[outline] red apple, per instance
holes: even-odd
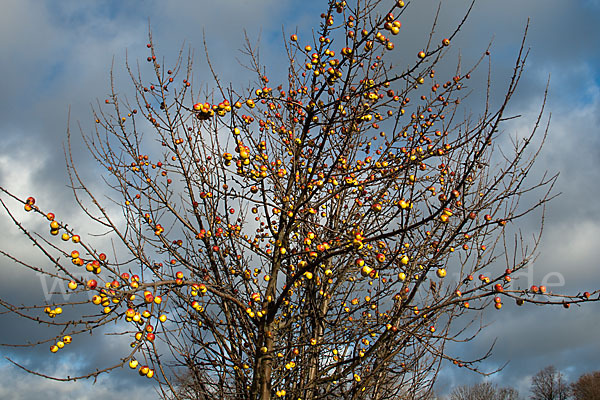
[[[530,290],[534,293],[538,293],[539,289],[537,286],[533,285],[534,286],[531,286]]]

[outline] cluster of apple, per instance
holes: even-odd
[[[540,286],[532,285],[530,289],[531,292],[536,293],[545,294],[547,290],[546,286],[542,285]]]
[[[392,13],[388,13],[385,18],[386,22],[384,24],[384,29],[388,30],[392,35],[396,35],[399,33],[401,25],[400,21],[394,19],[394,15]]]
[[[131,359],[129,362],[129,366],[132,370],[137,368],[140,375],[141,376],[145,376],[149,378],[151,378],[154,376],[155,372],[153,369],[146,365],[144,365],[140,366],[138,361],[135,359]]]
[[[47,221],[50,221],[50,234],[54,236],[59,235],[61,226],[55,219],[55,214],[51,212],[46,214]],[[80,236],[75,234],[71,236],[68,232],[64,232],[61,236],[62,241],[67,241],[71,240],[75,244],[79,243],[81,240]],[[80,260],[78,254],[76,257],[72,257],[74,265],[83,265],[83,263],[79,264]]]
[[[197,103],[193,105],[193,110],[197,112],[196,117],[201,120],[206,120],[214,116],[215,115],[215,111],[211,105],[212,104],[206,103]]]
[[[58,315],[62,314],[63,311],[61,307],[52,308],[48,306],[44,308],[44,312],[51,318],[53,318],[57,316]]]
[[[62,348],[66,345],[71,343],[72,341],[72,337],[67,335],[62,338],[62,340],[57,341],[56,344],[55,344],[50,347],[50,351],[53,353],[59,352],[57,351]]]
[[[225,116],[229,112],[231,112],[232,108],[228,100],[224,100],[218,104],[212,105],[208,102],[204,103],[197,103],[193,105],[193,110],[197,112],[196,115],[198,119],[203,121],[209,119],[215,115],[221,116]]]
[[[73,250],[69,255],[73,264],[77,266],[81,266],[86,265],[86,270],[98,275],[101,271],[101,262],[105,262],[107,258],[105,253],[99,253],[97,261],[96,259],[86,262],[81,256],[78,250]],[[50,212],[44,215],[50,223],[50,232],[54,237],[60,233],[61,225],[55,219],[55,214]],[[48,306],[44,308],[44,312],[52,319],[63,312],[61,307],[52,308]],[[65,231],[61,237],[64,242],[70,240],[75,244],[80,243],[81,239],[79,235],[72,235]],[[25,208],[28,212],[34,209],[39,210],[35,205],[35,199],[32,197],[28,197],[25,203]],[[66,344],[70,343],[71,337],[66,335],[64,340],[51,347],[51,351],[55,352]],[[93,304],[106,304],[106,294],[101,293],[101,296],[95,295],[92,299]],[[94,279],[88,279],[85,286],[88,290],[95,290],[99,283]],[[68,284],[69,290],[77,290],[78,284],[75,280],[71,280]],[[111,285],[107,283],[109,288]]]
[[[34,198],[30,196],[30,197],[27,198],[25,203],[24,206],[25,211],[29,212],[33,210],[38,208],[35,205],[35,198]]]
[[[50,234],[54,236],[59,235],[60,225],[55,219],[55,214],[50,212],[46,214],[46,218],[50,221]],[[24,209],[28,212],[35,210],[39,211],[39,208],[35,204],[35,198],[30,196],[26,200],[24,205]],[[72,237],[67,233],[62,234],[62,240],[67,241]],[[80,237],[77,235],[73,235],[72,239],[74,243],[78,243],[80,241]]]

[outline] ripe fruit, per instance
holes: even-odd
[[[436,273],[439,278],[443,278],[445,277],[447,273],[446,269],[442,268],[438,268],[438,271],[437,269]]]
[[[50,347],[50,351],[53,353],[56,353],[59,349],[57,345],[53,345]]]
[[[374,271],[373,268],[370,267],[366,265],[364,265],[361,270],[361,274],[363,277],[367,277],[368,276]]]
[[[420,51],[418,54],[418,56],[420,59],[424,59],[426,57],[426,53],[424,51]]]
[[[70,281],[68,285],[69,289],[74,290],[77,288],[77,283],[74,281]]]
[[[95,289],[97,286],[97,281],[93,279],[91,279],[87,281],[87,287],[90,289]]]
[[[137,368],[138,364],[138,361],[134,359],[133,359],[129,361],[129,367],[133,369]]]
[[[534,293],[538,293],[539,289],[537,286],[533,285],[534,286],[531,286],[530,290]]]
[[[442,41],[443,46],[448,46],[450,44],[450,40],[448,38],[444,38]]]
[[[292,34],[290,38],[292,41],[296,42],[298,40],[298,36],[296,34]]]
[[[524,304],[524,300],[522,299],[518,299],[517,298],[516,303],[518,306],[522,306]]]

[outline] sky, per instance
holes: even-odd
[[[239,65],[245,34],[260,45],[261,58],[275,77],[286,71],[282,35],[298,31],[305,38],[318,23],[325,1],[228,0],[219,2],[162,0],[82,2],[78,0],[49,1],[33,0],[4,0],[0,17],[0,73],[3,78],[0,114],[0,184],[22,197],[32,195],[66,219],[78,216],[68,184],[63,151],[69,117],[72,128],[79,124],[84,131],[94,125],[90,106],[109,93],[111,65],[118,89],[130,93],[124,63],[146,59],[149,24],[158,53],[172,62],[181,48],[194,50],[196,80],[208,77],[203,41],[206,37],[208,52],[222,80],[246,88],[251,75]],[[575,294],[600,288],[598,252],[600,233],[599,182],[600,135],[600,3],[596,0],[508,0],[502,1],[478,0],[462,32],[453,40],[451,53],[444,61],[449,69],[455,67],[458,53],[466,66],[478,58],[491,41],[492,102],[501,100],[528,18],[530,22],[527,44],[530,50],[523,79],[508,112],[523,115],[502,127],[510,135],[523,135],[530,131],[541,106],[546,82],[551,82],[543,121],[550,119],[549,135],[534,171],[538,178],[546,171],[560,174],[555,190],[560,195],[547,206],[539,255],[528,275],[521,278],[523,288],[544,281],[551,290]],[[583,373],[598,369],[598,303],[565,309],[507,305],[500,311],[485,312],[484,319],[489,325],[474,342],[452,346],[450,350],[467,357],[482,355],[495,339],[494,353],[481,367],[488,372],[508,363],[501,372],[486,378],[502,386],[514,386],[526,397],[532,375],[547,365],[555,365],[571,382]],[[125,370],[114,372],[95,383],[85,381],[61,384],[32,376],[0,358],[0,399],[34,399],[51,390],[57,399],[109,396],[110,391],[128,394],[132,399],[157,397],[149,383]],[[48,374],[67,375],[108,365],[120,356],[125,341],[96,335],[77,344],[59,359],[43,347],[32,350],[0,347],[0,353]],[[399,55],[414,55],[427,38],[437,1],[423,0],[409,4],[396,49]],[[0,263],[0,295],[23,303],[43,298],[43,284],[52,285],[2,259]],[[41,335],[37,328],[9,315],[0,315],[0,343],[18,343]],[[482,376],[449,365],[443,367],[435,390],[446,394],[455,386],[483,381]],[[0,215],[0,247],[28,257],[31,251],[1,210]],[[458,23],[469,3],[463,0],[443,1],[438,32],[443,32]],[[78,141],[74,144],[83,174],[94,176],[94,165]],[[485,84],[487,66],[473,75],[474,111]],[[539,227],[539,216],[525,219],[519,228],[530,237]],[[44,224],[23,217],[31,226],[46,229]]]

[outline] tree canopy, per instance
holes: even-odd
[[[1,202],[8,216],[49,262],[41,268],[4,250],[0,253],[17,264],[67,283],[74,301],[18,306],[3,298],[2,307],[56,329],[49,350],[57,355],[79,335],[111,326],[131,339],[131,348],[110,365],[73,379],[90,378],[126,365],[161,384],[164,397],[207,399],[426,398],[442,362],[476,370],[481,359],[467,359],[446,349],[449,342],[470,341],[481,329],[465,325],[488,305],[500,311],[504,301],[564,306],[597,300],[597,292],[571,295],[548,292],[544,286],[514,289],[510,275],[531,265],[539,238],[530,243],[517,236],[514,246],[507,230],[524,216],[543,207],[552,196],[553,174],[532,179],[530,174],[544,139],[543,105],[529,132],[514,139],[509,149],[502,129],[508,105],[515,92],[527,57],[524,41],[516,49],[514,70],[496,109],[491,106],[488,77],[485,107],[477,118],[463,117],[470,79],[479,64],[488,60],[487,50],[475,66],[457,65],[455,74],[441,75],[436,69],[470,12],[453,31],[437,33],[435,15],[431,34],[411,60],[400,62],[393,58],[407,8],[403,1],[371,0],[364,2],[329,1],[312,38],[291,34],[285,41],[288,65],[287,82],[273,83],[251,44],[245,50],[256,80],[244,89],[219,80],[208,59],[212,75],[206,82],[194,82],[192,58],[182,52],[176,61],[163,61],[150,34],[146,67],[127,65],[134,94],[128,97],[111,81],[111,95],[93,109],[96,129],[80,136],[102,170],[106,191],[98,194],[79,172],[69,133],[66,158],[74,197],[98,232],[112,240],[112,248],[98,247],[94,235],[75,231],[42,201],[1,188]],[[49,232],[34,232],[23,223],[14,203],[48,222]],[[537,200],[521,205],[521,198],[534,194]],[[507,399],[513,394],[487,387]]]

